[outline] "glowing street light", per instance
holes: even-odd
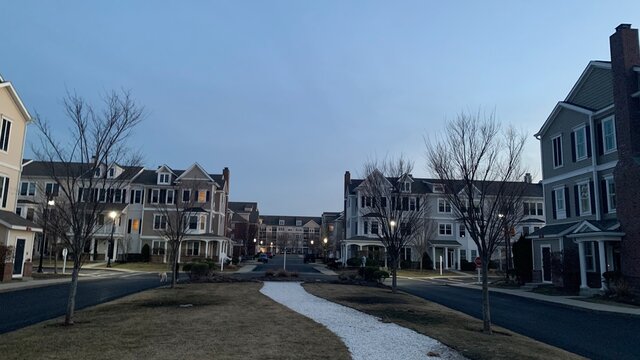
[[[112,226],[108,247],[108,258],[107,267],[111,267],[111,258],[113,257],[114,247],[114,242],[113,238],[115,227],[115,221],[118,214],[116,211],[110,211],[109,216],[112,220]]]

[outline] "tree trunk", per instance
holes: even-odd
[[[492,334],[491,326],[490,307],[489,300],[488,277],[488,264],[489,260],[487,256],[487,259],[482,259],[482,303],[483,325],[483,332],[487,334]]]
[[[421,256],[420,263],[420,272],[424,271],[423,270],[423,259]]]
[[[56,252],[54,256],[54,274],[57,274],[57,249],[54,245],[54,248]]]
[[[392,287],[392,293],[397,293],[397,271],[398,265],[397,267],[398,261],[392,259],[391,264]]]
[[[65,325],[74,325],[73,318],[75,310],[75,301],[77,290],[78,278],[80,267],[80,259],[74,258],[74,265],[72,273],[71,284],[70,284],[67,308],[65,319]]]
[[[178,269],[179,264],[178,263],[178,256],[177,251],[173,250],[172,263],[172,272],[171,289],[175,288],[177,283]]]

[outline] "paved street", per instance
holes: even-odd
[[[491,292],[490,297],[492,323],[535,339],[593,359],[637,359],[640,352],[640,317],[628,315],[605,313],[573,308],[499,293]],[[481,319],[481,290],[448,286],[442,281],[429,280],[425,281],[398,279],[398,287],[405,291]]]
[[[66,283],[36,288],[0,293],[0,334],[56,317],[65,315],[69,284],[67,281]],[[137,273],[129,273],[93,270],[86,273],[86,277],[95,277],[97,280],[85,280],[79,281],[75,308],[79,309],[109,301],[134,293],[159,286],[159,280],[157,274]]]
[[[290,272],[307,273],[314,273],[319,274],[319,272],[313,268],[312,264],[305,264],[302,256],[295,254],[286,254],[286,270]],[[252,271],[257,272],[263,272],[270,269],[275,270],[282,269],[284,266],[284,254],[278,254],[271,259],[270,258],[267,264],[260,264]]]

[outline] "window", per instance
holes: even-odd
[[[555,199],[555,203],[556,217],[558,219],[562,219],[566,218],[565,197],[565,189],[566,188],[562,187],[553,190]]]
[[[586,127],[584,126],[580,128],[573,131],[573,135],[575,138],[575,152],[576,162],[587,158],[587,144]]]
[[[476,259],[475,258],[477,257],[477,250],[471,250],[471,259],[472,261]]]
[[[204,190],[199,190],[197,193],[198,201],[199,203],[203,203],[207,202],[207,195],[208,191]]]
[[[377,221],[372,221],[371,224],[371,234],[377,235],[378,233],[379,235],[379,230],[378,223]]]
[[[27,209],[26,218],[27,220],[34,221],[35,213],[35,209],[33,208],[29,208]]]
[[[411,211],[415,211],[416,209],[416,198],[411,197],[409,200],[409,210]]]
[[[466,229],[464,224],[460,224],[459,227],[459,236],[460,238],[464,238],[466,235]]]
[[[106,202],[106,189],[102,188],[104,189],[99,189],[99,194],[98,201],[101,202]]]
[[[284,226],[285,224],[285,220],[279,220],[279,226]]]
[[[21,184],[20,191],[20,195],[23,196],[33,196],[35,195],[36,185],[34,182],[22,182]]]
[[[439,235],[452,235],[452,224],[439,224]]]
[[[113,168],[109,168],[108,173],[108,178],[114,178],[115,176],[115,169]]]
[[[616,150],[616,143],[615,124],[613,118],[609,118],[602,121],[602,128],[603,144],[604,154],[609,153]]]
[[[401,188],[402,192],[411,192],[411,183],[408,181],[406,181],[402,183],[402,187]]]
[[[368,221],[364,221],[364,229],[363,234],[367,235],[369,232],[369,223]]]
[[[528,230],[530,230],[528,226],[523,226],[522,231],[523,235],[525,236],[529,235],[530,231]]]
[[[590,190],[590,186],[588,182],[578,184],[578,193],[579,203],[580,215],[591,215],[591,205]]]
[[[563,166],[562,147],[562,137],[563,136],[559,135],[552,139],[553,153],[553,160],[554,168],[557,168]]]
[[[190,202],[191,192],[191,190],[183,190],[182,195],[182,201],[183,203],[187,203]]]
[[[174,202],[174,190],[172,189],[168,189],[166,193],[166,204],[173,204]]]
[[[135,231],[139,231],[140,227],[140,219],[133,219],[132,224],[132,230]]]
[[[165,230],[167,227],[167,216],[165,215],[160,215],[156,214],[155,216],[154,214],[154,220],[153,229],[156,230]]]
[[[584,245],[585,252],[585,256],[586,270],[589,271],[595,271],[595,255],[594,242],[585,242],[585,247]]]
[[[99,178],[100,176],[101,178],[101,168],[99,167],[97,168],[96,168],[94,172],[94,176]]]
[[[444,193],[444,188],[443,184],[433,184],[433,192],[436,193]]]
[[[298,227],[302,226],[302,221],[300,220],[296,220],[296,226]]]
[[[609,213],[617,212],[616,211],[616,202],[615,185],[613,177],[610,177],[605,179],[606,188],[607,204],[607,208]]]
[[[142,201],[142,190],[132,190],[131,192],[131,196],[130,203],[136,204],[140,204]]]
[[[543,203],[541,202],[523,202],[523,213],[526,217],[526,215],[541,216],[543,215]]]
[[[54,196],[58,196],[59,192],[59,184],[55,183],[46,183],[45,186],[45,194],[48,195]]]
[[[151,194],[151,203],[153,204],[157,204],[159,203],[160,195],[160,190],[158,189],[152,189]]]
[[[200,243],[196,241],[192,241],[194,242],[187,242],[187,246],[186,253],[187,256],[199,256],[199,253]]]
[[[206,216],[202,215],[201,217],[200,215],[200,224],[199,228],[202,232],[203,231],[206,229]]]
[[[466,250],[462,249],[460,249],[459,252],[460,252],[460,256],[462,260],[468,260],[466,256]]]
[[[2,127],[0,133],[0,150],[7,151],[8,151],[9,140],[10,136],[11,123],[12,122],[7,119],[3,118],[2,121]]]
[[[198,228],[198,217],[196,216],[189,216],[188,229],[193,230],[199,229]]]
[[[164,255],[165,253],[166,242],[165,241],[153,240],[152,243],[152,254],[155,255]]]
[[[16,213],[18,216],[22,216],[22,212],[23,208],[21,207],[17,207],[16,209]]]
[[[159,173],[158,178],[158,184],[169,184],[170,182],[170,174],[168,173]]]
[[[452,209],[451,208],[451,204],[445,199],[438,199],[438,212],[441,213],[451,213]]]

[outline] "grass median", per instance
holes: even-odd
[[[494,335],[487,335],[482,332],[482,321],[462,313],[405,293],[392,294],[389,289],[335,284],[304,284],[305,289],[312,294],[375,316],[387,322],[392,322],[438,340],[471,359],[582,359],[576,355],[493,325]]]
[[[190,358],[241,359],[350,359],[348,350],[338,337],[321,325],[278,304],[260,293],[261,283],[183,284],[179,289],[157,289],[137,294],[112,302],[77,312],[75,326],[61,326],[62,319],[52,320],[0,336],[0,352],[2,359],[107,359],[186,359]]]

